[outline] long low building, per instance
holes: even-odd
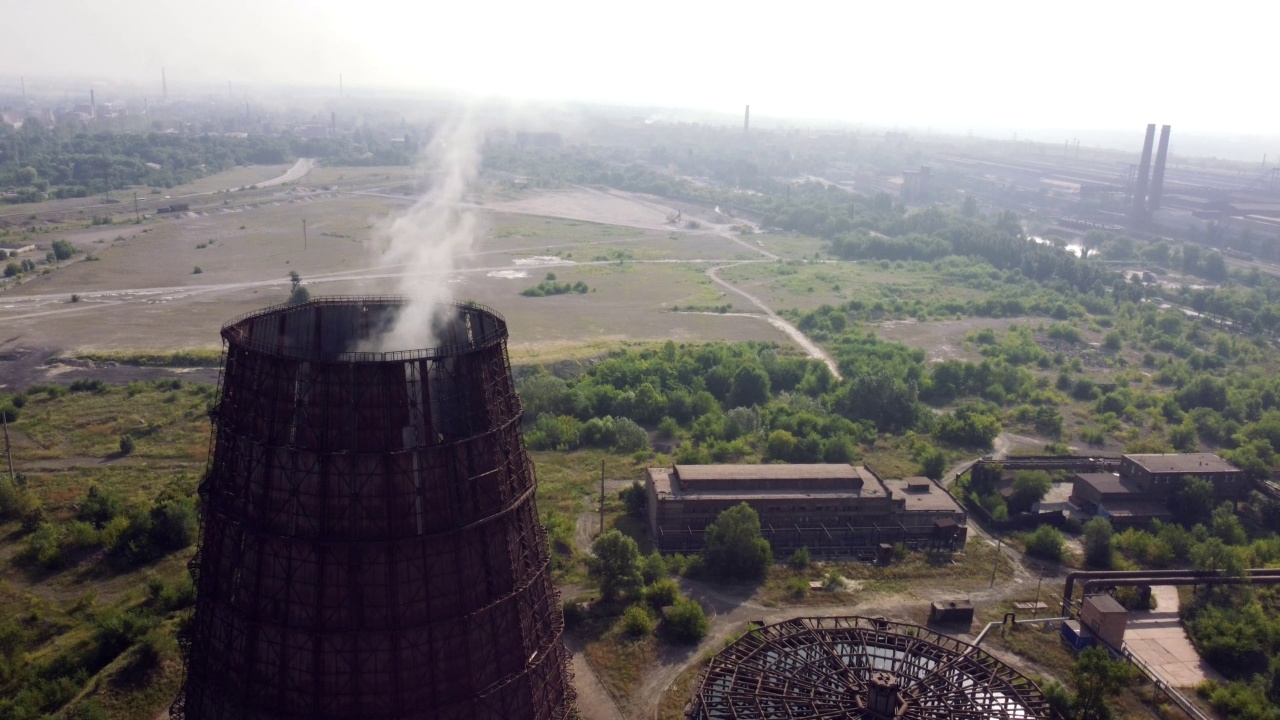
[[[760,517],[763,534],[779,555],[803,547],[818,555],[872,555],[880,545],[902,543],[909,547],[954,550],[963,547],[967,532],[965,511],[943,488],[926,478],[883,479],[868,467],[845,464],[757,465],[679,465],[648,469],[646,486],[649,524],[654,543],[661,552],[696,552],[702,549],[705,530],[721,512],[745,501]]]

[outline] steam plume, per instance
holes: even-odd
[[[448,123],[436,133],[424,153],[423,163],[431,188],[405,212],[380,229],[379,235],[384,245],[383,263],[404,269],[398,292],[410,298],[392,326],[361,349],[375,351],[391,351],[424,348],[438,344],[432,334],[436,319],[451,295],[447,284],[458,256],[471,248],[479,224],[475,212],[461,206],[480,169],[480,134],[471,117],[463,116]]]

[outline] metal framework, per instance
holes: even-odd
[[[1050,718],[1052,712],[1036,684],[977,647],[918,626],[862,617],[799,618],[753,630],[715,656],[701,679],[686,716],[692,720],[776,720],[838,718],[962,719],[967,720]]]
[[[536,479],[520,433],[521,410],[508,363],[505,320],[487,308],[471,304],[453,305],[435,322],[436,348],[390,353],[356,351],[387,328],[406,301],[393,297],[340,297],[266,309],[234,320],[222,328],[225,350],[209,467],[199,491],[203,502],[201,542],[191,566],[197,589],[196,609],[183,640],[188,674],[170,717],[191,720],[565,718],[573,708],[570,658],[561,640],[563,617],[548,571],[549,554],[533,500]]]

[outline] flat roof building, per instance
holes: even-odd
[[[678,465],[648,469],[646,482],[649,527],[656,546],[662,552],[696,552],[702,549],[704,531],[722,511],[746,501],[760,516],[762,531],[778,554],[805,547],[815,554],[844,555],[874,552],[883,542],[953,549],[964,546],[966,513],[942,488],[924,478],[884,480],[868,467],[844,464],[762,465]]]
[[[1213,453],[1185,453],[1181,454],[1123,454],[1121,461],[1120,476],[1133,482],[1151,495],[1165,499],[1177,492],[1182,486],[1184,478],[1191,477],[1206,480],[1213,484],[1216,499],[1240,499],[1248,492],[1248,483],[1243,471]]]

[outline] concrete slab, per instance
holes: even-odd
[[[1221,676],[1201,660],[1187,636],[1178,616],[1179,601],[1176,587],[1154,587],[1152,592],[1157,601],[1157,610],[1150,612],[1130,612],[1125,637],[1125,645],[1133,655],[1149,666],[1156,675],[1173,687],[1190,688],[1207,679],[1222,680]]]

